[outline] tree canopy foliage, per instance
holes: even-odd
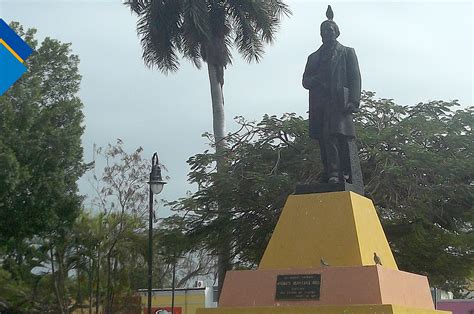
[[[363,92],[361,111],[355,118],[361,162],[367,196],[374,201],[396,259],[401,269],[428,275],[432,285],[456,291],[464,286],[474,267],[473,206],[474,146],[472,127],[474,121],[473,108],[456,109],[457,102],[432,101],[411,106],[396,105],[391,99],[376,99],[373,92]],[[199,186],[198,190],[189,197],[171,203],[178,215],[182,215],[187,234],[203,239],[210,249],[218,246],[221,233],[231,229],[234,262],[252,267],[258,264],[288,195],[293,192],[296,183],[318,182],[321,171],[318,145],[310,140],[307,133],[307,121],[293,114],[286,114],[280,117],[266,115],[260,122],[250,122],[241,117],[236,118],[241,129],[228,136],[225,156],[228,172],[220,173],[214,172],[216,155],[207,150],[188,159],[191,169],[188,179]],[[228,219],[222,219],[216,209],[216,202],[232,215]]]
[[[82,160],[83,150],[81,144],[81,138],[84,129],[83,124],[82,104],[77,95],[81,77],[78,72],[79,57],[71,53],[70,45],[46,37],[40,45],[35,38],[35,29],[24,30],[18,23],[12,23],[11,26],[35,51],[26,62],[28,70],[4,95],[0,96],[0,250],[1,272],[0,285],[4,287],[6,293],[0,295],[0,302],[9,307],[22,306],[24,310],[35,307],[45,310],[43,301],[54,295],[53,289],[42,290],[50,278],[43,278],[41,269],[51,257],[51,249],[55,246],[56,259],[62,256],[66,249],[64,239],[80,213],[82,198],[78,193],[77,181],[87,168]],[[58,276],[64,275],[59,268]],[[64,287],[56,287],[56,292]]]
[[[83,132],[82,104],[77,95],[81,78],[78,72],[79,58],[71,53],[69,45],[47,37],[39,46],[34,37],[35,29],[24,30],[18,23],[13,23],[12,27],[35,51],[26,62],[28,70],[0,99],[0,246],[10,241],[15,241],[71,225],[79,213],[82,199],[78,194],[77,179],[86,171],[82,159],[81,136]]]

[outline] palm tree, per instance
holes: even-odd
[[[264,44],[273,42],[282,16],[292,14],[287,6],[282,0],[129,0],[125,3],[138,15],[137,29],[143,49],[143,58],[146,66],[150,68],[157,68],[165,73],[177,71],[179,67],[179,54],[191,61],[198,69],[204,61],[207,65],[210,84],[213,115],[213,129],[217,160],[217,172],[222,171],[223,165],[223,151],[225,146],[224,103],[223,91],[224,79],[224,70],[232,59],[231,51],[234,47],[242,56],[248,62],[260,60],[263,54]],[[226,271],[229,267],[230,243],[218,249],[218,264],[219,292]]]

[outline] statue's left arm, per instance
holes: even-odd
[[[302,83],[304,88],[309,90],[314,88],[319,84],[320,84],[314,72],[314,60],[312,60],[311,55],[308,58],[305,68],[303,76]]]
[[[354,48],[348,48],[346,56],[346,67],[348,82],[349,94],[348,101],[353,104],[355,108],[359,108],[361,93],[361,77],[357,57]]]

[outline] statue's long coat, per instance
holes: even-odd
[[[338,134],[350,137],[355,137],[355,133],[352,118],[352,114],[347,112],[345,109],[347,102],[351,102],[358,108],[360,102],[361,88],[361,78],[357,58],[353,48],[346,47],[337,42],[335,49],[335,55],[331,60],[329,66],[329,77],[323,79],[320,74],[321,64],[321,54],[322,46],[315,52],[309,55],[303,76],[303,87],[309,90],[309,118],[310,124],[309,129],[311,138],[320,139],[324,132],[328,132],[331,134]],[[328,88],[330,96],[325,98],[320,91],[321,87],[321,80],[326,80],[323,82]]]

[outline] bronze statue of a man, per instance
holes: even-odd
[[[310,137],[319,141],[321,157],[325,172],[324,181],[330,183],[341,183],[346,180],[351,181],[352,172],[349,150],[349,142],[355,138],[355,133],[351,114],[358,111],[361,92],[361,78],[357,58],[353,48],[343,46],[337,40],[340,33],[337,25],[333,20],[333,12],[329,5],[326,14],[328,19],[321,24],[320,31],[323,43],[317,51],[309,55],[303,76],[303,87],[309,90],[309,131]]]

